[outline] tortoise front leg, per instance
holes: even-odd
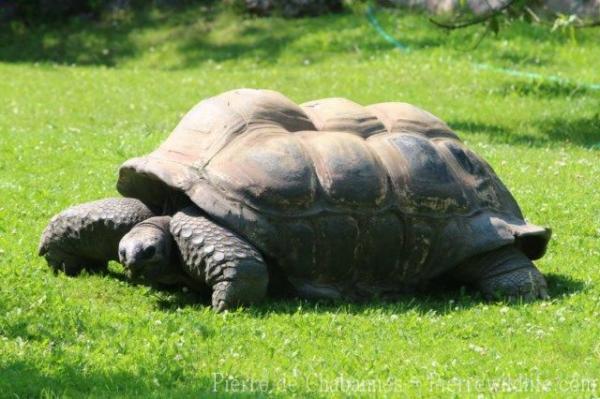
[[[260,301],[266,296],[269,277],[267,267],[260,253],[250,244],[239,236],[208,219],[196,207],[188,207],[175,214],[171,221],[170,230],[181,252],[183,269],[193,278],[200,281],[205,281],[208,286],[212,288],[212,305],[216,312]]]
[[[495,299],[502,297],[513,299],[521,298],[525,300],[549,299],[547,284],[543,276],[530,259],[514,246],[506,246],[478,256],[466,262],[454,271],[453,275],[464,282],[474,284],[487,299]]]
[[[118,245],[120,240],[133,226],[142,221],[153,216],[152,211],[139,200],[131,198],[108,198],[74,206],[63,211],[52,218],[42,234],[39,249],[39,255],[44,256],[49,266],[55,271],[61,271],[69,275],[76,275],[83,269],[94,271],[106,269],[109,260],[118,260]]]

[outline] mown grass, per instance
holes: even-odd
[[[376,35],[361,13],[298,20],[246,19],[209,8],[193,7],[173,14],[152,10],[99,23],[75,21],[63,27],[13,27],[2,32],[0,54],[0,397],[172,397],[288,395],[326,397],[352,394],[429,397],[492,395],[595,397],[600,391],[600,93],[581,84],[600,82],[600,30],[579,31],[577,40],[518,22],[469,52],[475,30],[447,34],[428,25],[420,15],[379,11],[382,24],[412,49],[402,54]],[[442,117],[493,166],[517,198],[530,221],[552,226],[555,233],[547,255],[537,264],[548,277],[552,300],[529,304],[487,303],[471,292],[449,291],[404,298],[396,302],[360,305],[278,301],[228,314],[214,314],[191,293],[157,291],[123,282],[118,265],[111,265],[114,276],[84,276],[73,278],[52,275],[36,251],[39,236],[50,216],[70,205],[115,194],[115,174],[120,162],[153,149],[191,106],[203,98],[236,87],[266,87],[281,91],[298,102],[321,97],[345,96],[363,104],[394,99],[414,103]],[[569,82],[525,79],[475,67],[481,63],[562,77]]]

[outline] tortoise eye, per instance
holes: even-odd
[[[155,254],[156,250],[157,249],[153,246],[148,246],[142,253],[142,258],[146,259],[151,257]]]

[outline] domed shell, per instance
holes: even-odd
[[[398,222],[384,222],[401,225],[439,225],[425,220],[445,220],[426,239],[459,232],[473,249],[455,256],[465,258],[485,246],[477,236],[486,235],[499,243],[522,240],[523,249],[532,259],[543,255],[550,231],[526,223],[516,202],[488,164],[466,147],[444,122],[429,113],[409,104],[393,102],[362,106],[344,98],[328,98],[298,105],[275,91],[242,89],[224,93],[200,102],[181,121],[165,142],[150,155],[129,160],[121,167],[118,188],[122,195],[136,197],[147,203],[160,206],[173,193],[182,192],[209,215],[245,236],[261,249],[272,256],[284,256],[289,247],[281,245],[282,235],[291,234],[290,243],[309,230],[327,240],[344,230],[358,242],[362,230],[373,231],[376,215],[394,214]],[[334,216],[340,218],[332,225],[323,221]],[[469,224],[474,219],[480,220],[476,226]],[[287,222],[285,229],[277,227]]]

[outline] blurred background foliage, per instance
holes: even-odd
[[[139,0],[0,0],[0,19],[5,22],[13,20],[18,20],[28,24],[41,23],[59,23],[74,17],[91,20],[125,12],[142,11],[150,8],[167,9],[181,9],[192,6],[203,5],[210,7],[229,8],[238,12],[246,12],[250,14],[263,15],[279,14],[287,17],[314,16],[330,12],[338,12],[343,10],[343,0],[226,0],[222,1],[208,0],[153,0],[149,1]]]
[[[142,66],[164,69],[177,69],[193,67],[203,63],[232,61],[238,66],[245,61],[261,64],[284,60],[288,62],[317,62],[343,53],[352,58],[367,58],[395,47],[381,38],[371,25],[374,17],[389,34],[410,49],[456,51],[458,57],[465,57],[465,52],[480,46],[484,47],[478,55],[468,55],[478,62],[489,62],[493,53],[495,65],[504,66],[544,67],[550,58],[573,58],[560,50],[567,41],[570,45],[596,40],[595,29],[576,29],[582,18],[574,14],[563,14],[539,7],[540,0],[526,2],[519,0],[504,8],[496,2],[509,0],[254,0],[56,0],[0,0],[0,62],[46,62],[71,65]],[[464,25],[464,29],[441,28],[429,22],[427,18],[440,25]],[[582,61],[594,58],[594,54],[581,50]],[[574,67],[565,61],[563,71],[569,74]],[[321,14],[321,18],[289,18],[317,16]]]
[[[463,24],[478,23],[501,15],[508,18],[523,18],[529,21],[540,22],[549,16],[560,18],[562,25],[567,24],[581,25],[590,20],[595,22],[600,14],[600,0],[370,0],[191,0],[4,0],[0,0],[0,22],[20,21],[29,24],[46,24],[59,23],[74,17],[91,20],[121,13],[144,10],[149,8],[170,9],[180,9],[191,6],[202,5],[209,7],[229,8],[237,12],[265,16],[274,14],[286,17],[315,16],[368,5],[378,5],[388,7],[413,8],[423,9],[430,13],[441,15],[460,22],[446,25],[460,28]],[[492,23],[497,25],[497,20]]]

